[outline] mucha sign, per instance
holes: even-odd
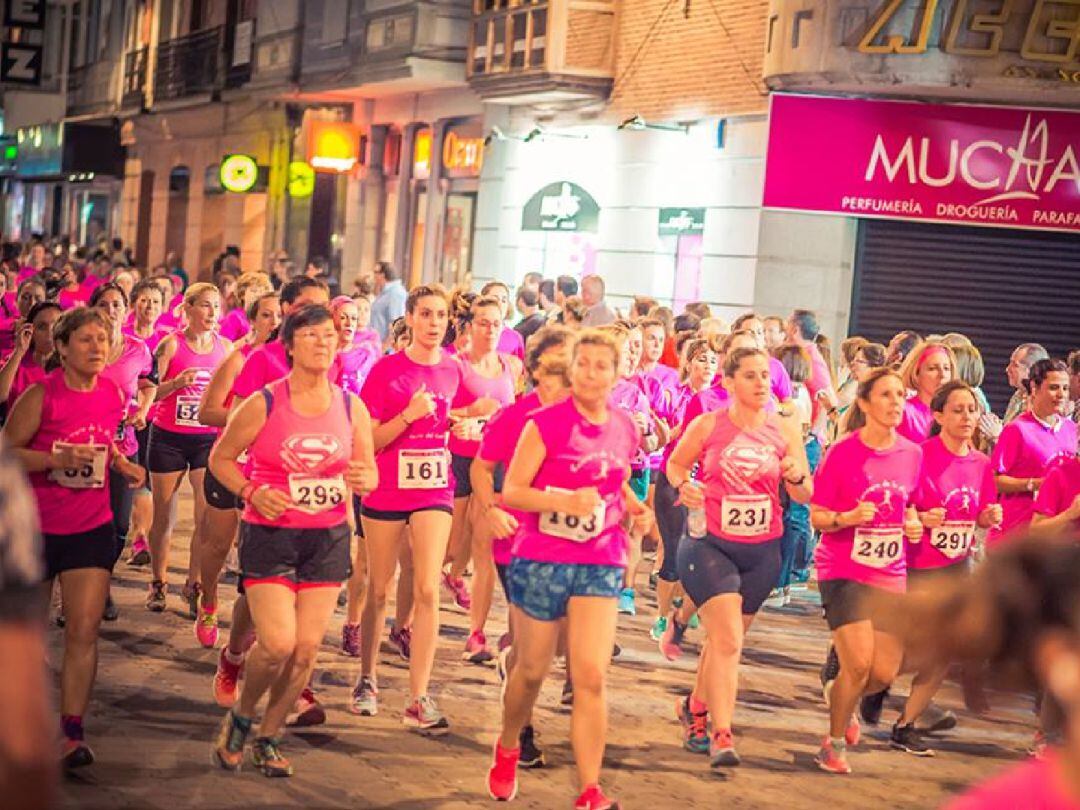
[[[765,207],[876,217],[1080,232],[1080,112],[1004,107],[988,107],[776,94],[772,95],[764,197]]]
[[[522,221],[522,231],[588,232],[595,233],[598,229],[599,207],[590,194],[579,186],[573,183],[564,181],[550,184],[539,191],[531,197],[524,207]]]

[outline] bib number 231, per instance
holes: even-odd
[[[433,450],[403,450],[399,451],[398,480],[400,489],[443,489],[448,487],[448,456],[443,448]]]
[[[771,499],[766,495],[727,495],[722,500],[721,528],[724,534],[737,537],[755,537],[767,533],[771,527],[772,512]]]

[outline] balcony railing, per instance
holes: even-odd
[[[473,15],[470,32],[467,72],[470,82],[482,96],[496,100],[502,97],[512,103],[518,100],[536,100],[537,96],[561,98],[603,95],[610,91],[614,66],[614,0],[473,0]]]
[[[208,94],[220,89],[222,82],[221,60],[223,28],[219,26],[164,42],[158,45],[154,83],[154,103]]]
[[[145,90],[149,49],[144,47],[126,53],[124,60],[124,70],[121,97],[121,107],[127,109],[138,107],[142,107],[145,101]]]
[[[108,59],[91,64],[73,68],[69,71],[67,83],[67,107],[69,115],[82,115],[94,113],[106,113],[115,109],[114,63]]]

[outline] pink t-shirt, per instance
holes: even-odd
[[[598,425],[591,423],[579,411],[572,396],[565,401],[534,412],[530,420],[537,428],[546,449],[545,458],[532,483],[537,490],[552,487],[569,490],[592,486],[597,488],[604,502],[603,515],[595,515],[594,535],[583,541],[552,535],[550,526],[569,526],[565,515],[555,514],[524,513],[515,542],[514,556],[544,562],[617,566],[626,566],[628,558],[628,537],[621,523],[626,510],[622,488],[633,456],[640,444],[640,431],[628,415],[616,407],[609,407],[607,422]],[[583,518],[578,525],[587,526],[591,518]]]
[[[156,326],[149,337],[142,337],[136,333],[134,323],[123,326],[121,330],[123,335],[135,338],[140,340],[144,343],[151,354],[156,353],[157,348],[161,341],[172,332],[159,328]]]
[[[422,386],[435,398],[436,412],[412,423],[394,440],[376,453],[380,487],[364,497],[364,506],[377,511],[407,511],[436,506],[451,507],[453,502],[454,477],[447,448],[450,409],[469,405],[472,400],[463,389],[461,363],[444,353],[436,365],[422,365],[415,362],[404,351],[381,358],[373,366],[361,391],[361,397],[373,418],[381,423],[389,421],[404,411],[416,391]]]
[[[348,392],[358,396],[366,378],[379,356],[369,342],[359,343],[354,342],[353,346],[346,350],[338,352],[337,360],[341,368],[341,386]]]
[[[266,386],[271,402],[266,422],[249,448],[248,477],[256,486],[267,485],[291,495],[294,505],[273,521],[266,520],[249,502],[245,507],[242,518],[249,523],[286,528],[307,529],[330,528],[346,522],[349,499],[344,480],[353,447],[353,434],[348,406],[348,395],[337,386],[332,386],[331,405],[325,413],[313,417],[299,414],[292,406],[287,378]]]
[[[501,407],[505,407],[514,401],[516,383],[514,370],[507,356],[500,355],[501,372],[494,378],[485,377],[476,371],[466,355],[456,355],[462,369],[462,384],[465,390],[473,399],[492,398],[499,402]],[[457,438],[452,432],[447,443],[452,454],[474,459],[481,445],[479,440]],[[487,420],[481,420],[482,430]]]
[[[379,334],[376,330],[369,328],[365,328],[357,331],[353,339],[354,345],[362,345],[366,344],[370,345],[372,350],[376,357],[382,356],[382,343]]]
[[[971,555],[974,525],[983,509],[997,501],[997,493],[989,458],[979,451],[971,449],[966,456],[956,456],[947,448],[939,435],[929,439],[921,445],[923,454],[918,484],[913,501],[920,513],[942,507],[946,509],[945,521],[953,526],[943,526],[937,532],[924,528],[922,542],[908,546],[908,567],[914,569],[933,569],[964,562]],[[966,543],[966,551],[961,551]]]
[[[206,355],[193,351],[182,332],[175,335],[176,348],[161,383],[171,380],[183,372],[192,369],[196,370],[197,374],[194,384],[175,390],[159,402],[159,408],[154,419],[154,425],[162,429],[178,433],[204,435],[213,435],[221,432],[219,428],[200,424],[198,417],[199,403],[214,371],[226,357],[227,349],[222,339],[214,333],[211,350]]]
[[[1034,512],[1050,517],[1056,516],[1066,511],[1080,493],[1080,459],[1072,457],[1063,460],[1054,466],[1045,478],[1042,486],[1039,490],[1034,505]]]
[[[631,417],[636,414],[640,414],[646,417],[646,424],[652,429],[653,422],[648,399],[642,389],[641,385],[635,381],[635,377],[621,379],[615,384],[610,399],[612,405]],[[648,465],[648,455],[640,444],[634,453],[631,462],[631,469],[635,474],[645,470]]]
[[[139,380],[151,376],[153,369],[153,359],[145,343],[136,337],[125,336],[123,349],[118,359],[103,370],[102,376],[112,380],[124,395],[127,406],[124,416],[124,422],[138,410],[137,396]],[[136,453],[138,447],[134,428],[129,424],[122,423],[122,431],[117,434],[117,448],[121,454],[129,457]]]
[[[99,527],[111,521],[112,517],[109,498],[109,478],[110,446],[125,411],[124,396],[112,380],[100,376],[93,391],[76,391],[68,387],[61,368],[47,374],[43,383],[44,395],[39,428],[28,445],[28,449],[50,452],[56,441],[101,446],[103,468],[99,487],[72,488],[59,482],[73,480],[83,483],[92,476],[93,468],[89,465],[72,476],[67,476],[63,471],[35,472],[29,476],[37,501],[42,532],[46,534],[75,534]]]
[[[57,296],[57,302],[65,310],[74,308],[78,306],[87,304],[93,291],[84,285],[79,285],[76,289],[72,290],[66,289],[61,290]]]
[[[220,322],[219,333],[221,336],[234,342],[250,333],[251,329],[250,321],[243,307],[236,307],[229,311]]]
[[[16,373],[9,392],[7,403],[9,410],[25,390],[34,384],[43,381],[46,376],[45,369],[35,361],[32,351],[27,351],[16,370]]]
[[[290,370],[286,347],[283,342],[279,339],[254,348],[246,355],[244,363],[232,386],[232,397],[243,400],[261,388],[287,376]],[[343,387],[343,367],[340,355],[336,355],[332,365],[329,376],[332,383]]]
[[[1072,420],[1060,418],[1052,429],[1041,422],[1028,410],[1004,427],[992,454],[993,473],[1019,478],[1044,478],[1057,462],[1077,455],[1077,425]],[[1004,515],[1000,531],[991,533],[987,540],[994,544],[1011,534],[1022,532],[1030,522],[1034,504],[1034,493],[1021,492],[1000,495]]]
[[[930,436],[930,431],[934,422],[932,409],[916,395],[911,397],[906,401],[901,422],[897,429],[898,433],[913,442],[920,444],[927,440]]]
[[[524,361],[524,340],[520,334],[512,328],[508,327],[504,327],[497,344],[496,350],[502,354],[510,354],[515,356],[520,360]]]
[[[744,543],[762,543],[780,537],[783,532],[782,511],[780,500],[780,461],[787,453],[787,442],[782,433],[778,417],[770,414],[760,429],[741,429],[731,419],[727,409],[715,413],[715,426],[703,444],[699,477],[705,488],[707,528],[712,535],[728,541]]]
[[[835,512],[849,511],[864,500],[876,504],[877,515],[869,525],[858,529],[852,527],[823,533],[815,555],[819,580],[851,580],[893,591],[904,592],[906,585],[906,558],[902,530],[905,508],[912,501],[917,485],[922,456],[921,447],[898,435],[891,448],[879,450],[868,447],[857,431],[835,443],[826,454],[816,474],[812,503]]]
[[[681,385],[678,374],[674,369],[658,363],[654,368],[647,371],[638,371],[631,378],[644,392],[652,412],[670,426],[676,425],[675,406],[676,393]],[[661,468],[664,457],[664,447],[648,455],[648,465],[651,470],[657,471]]]
[[[1080,810],[1080,797],[1069,796],[1060,771],[1060,754],[1051,751],[1043,760],[1031,759],[1022,764],[1011,767],[1002,773],[972,788],[945,805],[945,810]]]

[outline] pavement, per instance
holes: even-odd
[[[494,669],[462,662],[468,617],[443,593],[442,640],[432,690],[451,722],[450,734],[434,740],[403,730],[400,719],[407,691],[407,665],[384,644],[380,669],[380,714],[373,718],[354,718],[345,708],[360,662],[340,654],[341,610],[336,613],[317,662],[317,687],[328,712],[327,724],[287,734],[284,749],[297,771],[292,779],[268,780],[248,765],[237,775],[212,767],[209,744],[223,713],[212,700],[211,687],[218,652],[199,647],[179,594],[186,568],[190,518],[179,523],[171,562],[169,607],[164,614],[150,614],[142,605],[149,572],[119,564],[112,592],[121,610],[119,621],[102,625],[98,678],[86,722],[87,737],[97,756],[96,764],[64,780],[60,807],[147,810],[270,808],[492,808],[483,783],[499,721],[498,684]],[[936,758],[918,758],[888,749],[888,732],[898,704],[890,698],[881,726],[864,730],[864,742],[848,754],[855,774],[841,777],[819,772],[811,762],[827,723],[817,673],[829,641],[815,590],[797,591],[790,607],[762,611],[746,642],[735,722],[736,741],[744,765],[721,773],[710,770],[705,757],[684,752],[672,706],[691,686],[702,631],[690,631],[688,653],[674,665],[663,660],[648,635],[656,604],[641,575],[637,617],[620,616],[619,642],[623,651],[611,667],[609,681],[610,722],[603,777],[605,790],[619,799],[624,810],[670,808],[934,808],[963,787],[1021,759],[1035,727],[1030,698],[992,692],[993,712],[979,718],[964,712],[958,689],[949,682],[938,701],[959,714],[959,728],[935,739]],[[538,702],[535,721],[549,766],[521,773],[517,808],[572,808],[577,789],[569,738],[569,709],[559,704],[563,670],[557,665]],[[493,641],[505,630],[506,604],[498,593],[487,635]],[[233,588],[222,587],[222,617],[229,616]],[[59,660],[60,630],[49,631],[53,660]],[[906,678],[893,693],[907,694]]]

